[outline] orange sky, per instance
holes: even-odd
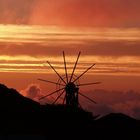
[[[86,92],[90,90],[92,93],[94,89],[103,89],[107,91],[114,90],[122,91],[133,90],[140,92],[139,81],[140,83],[140,20],[139,16],[140,10],[139,6],[140,2],[139,0],[99,0],[101,1],[93,0],[47,0],[1,0],[0,3],[0,82],[17,89],[20,91],[26,91],[25,89],[31,85],[34,84],[40,85],[42,94],[45,94],[52,90],[56,87],[37,81],[37,78],[42,78],[55,81],[57,78],[45,62],[47,59],[52,63],[63,76],[63,67],[62,50],[66,52],[66,58],[68,62],[68,71],[72,72],[73,64],[79,51],[83,51],[77,67],[76,74],[78,75],[93,63],[96,63],[95,68],[89,72],[86,76],[81,79],[81,82],[101,81],[103,84],[81,89]],[[115,104],[114,106],[121,106]],[[136,94],[133,91],[132,94]],[[111,98],[115,96],[114,94]]]
[[[93,0],[61,0],[61,2],[57,0],[51,0],[45,1],[47,0],[40,0],[42,1],[37,1],[34,4],[33,10],[31,16],[30,23],[35,24],[50,24],[72,26],[77,26],[75,25],[82,26],[103,26],[128,27],[132,27],[139,26],[140,24],[139,14],[140,12],[139,6],[140,4],[139,0],[99,0],[101,1]]]
[[[68,72],[71,72],[78,53],[79,51],[83,51],[77,68],[76,73],[79,74],[87,67],[96,62],[95,68],[90,71],[87,75],[92,75],[94,80],[94,77],[100,76],[99,80],[105,82],[103,88],[107,89],[111,87],[111,89],[120,89],[122,90],[135,89],[139,90],[139,85],[138,87],[131,81],[127,81],[128,77],[130,77],[133,79],[140,76],[140,47],[139,49],[140,41],[140,32],[139,28],[101,28],[89,28],[85,27],[77,28],[67,28],[56,26],[43,26],[4,25],[0,24],[0,45],[1,49],[0,54],[0,72],[7,73],[11,72],[15,74],[20,73],[23,75],[28,74],[26,75],[32,74],[36,75],[40,74],[44,74],[46,79],[48,74],[54,74],[45,62],[47,60],[51,61],[60,73],[63,74],[64,72],[62,53],[63,49],[66,53],[66,58],[68,62]],[[108,87],[105,83],[109,82],[108,79],[105,80],[104,76],[109,76],[115,79],[114,77],[120,77],[121,79],[119,86],[114,85],[117,83],[113,80]],[[19,81],[15,88],[21,89]],[[120,85],[126,81],[124,88]],[[9,82],[8,79],[6,83],[11,83],[12,78]],[[22,79],[16,79],[19,80],[22,84]],[[36,78],[33,83],[37,83]],[[123,77],[127,77],[125,80]],[[0,81],[3,81],[2,77]]]
[[[60,0],[62,1],[54,0],[20,0],[1,0],[0,3],[0,11],[1,9],[0,18],[0,23],[13,24],[41,24],[45,25],[47,24],[63,26],[94,26],[92,27],[98,26],[102,27],[106,26],[111,27],[139,27],[140,25],[140,20],[139,16],[140,10],[139,8],[140,2],[139,0],[99,0],[101,1],[93,0]]]

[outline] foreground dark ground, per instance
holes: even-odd
[[[136,139],[140,139],[140,121],[132,118],[123,114],[110,114],[98,119],[90,113],[78,108],[67,107],[63,105],[49,105],[43,106],[38,103],[19,94],[16,90],[7,88],[5,85],[0,84],[0,139],[5,138],[3,139],[8,139],[12,138],[13,139],[40,139],[38,140],[50,139],[96,139],[94,140],[101,139],[130,139],[134,140]]]

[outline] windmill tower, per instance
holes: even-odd
[[[77,81],[91,69],[96,65],[94,64],[92,65],[88,68],[82,73],[78,76],[75,75],[75,71],[77,67],[78,62],[80,57],[81,52],[79,52],[78,56],[75,63],[71,74],[69,75],[67,71],[67,65],[65,57],[65,54],[63,50],[64,67],[65,71],[65,75],[64,77],[59,74],[56,70],[51,64],[48,60],[47,62],[48,64],[56,74],[59,78],[58,82],[51,81],[42,79],[37,79],[44,82],[46,82],[51,83],[56,85],[60,87],[55,91],[51,93],[40,98],[39,100],[43,100],[43,99],[48,97],[54,94],[59,93],[58,97],[57,97],[53,103],[54,104],[61,98],[64,93],[63,100],[63,104],[66,104],[68,106],[78,107],[80,106],[79,101],[79,95],[96,104],[96,102],[90,98],[80,92],[79,89],[82,86],[84,86],[96,84],[100,84],[102,82],[86,83],[79,84]]]

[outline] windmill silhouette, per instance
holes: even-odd
[[[84,86],[96,84],[100,84],[102,82],[87,83],[83,83],[81,84],[78,82],[81,77],[85,74],[96,65],[94,64],[92,65],[88,68],[82,73],[78,76],[75,75],[75,71],[77,67],[78,62],[81,54],[81,52],[79,52],[78,56],[74,65],[74,67],[71,74],[69,75],[67,71],[67,65],[65,56],[65,52],[63,51],[64,66],[65,72],[65,76],[61,76],[51,64],[48,60],[47,62],[48,64],[57,75],[59,78],[58,82],[48,81],[50,80],[38,79],[39,80],[45,82],[51,83],[57,85],[58,87],[58,89],[51,93],[40,98],[39,100],[43,100],[43,99],[48,97],[54,94],[59,93],[58,96],[53,103],[54,104],[60,99],[62,99],[62,95],[64,94],[63,99],[63,104],[66,104],[68,106],[78,107],[80,106],[79,101],[79,95],[96,104],[96,102],[90,98],[80,92],[79,89],[82,86]]]

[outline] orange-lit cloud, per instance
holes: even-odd
[[[132,1],[130,0],[99,0],[101,1],[93,0],[61,0],[61,2],[56,0],[49,0],[47,1],[43,0],[41,1],[37,1],[37,3],[35,7],[31,21],[31,23],[36,24],[46,24],[63,25],[76,26],[74,25],[89,26],[139,26],[140,21],[139,19],[139,15],[138,13],[140,12],[139,8],[140,2],[137,0]]]
[[[1,0],[0,3],[0,23],[7,24],[27,24],[30,16],[31,11],[32,13],[32,8],[34,1],[35,0],[19,0],[21,1],[17,0]]]
[[[78,52],[79,50],[83,51],[85,55],[98,55],[121,56],[125,55],[126,56],[139,56],[140,52],[140,29],[138,28],[133,29],[129,28],[126,29],[122,28],[105,28],[101,29],[97,28],[83,28],[77,29],[73,28],[67,29],[58,27],[46,26],[16,26],[10,25],[6,26],[4,25],[0,25],[0,55],[23,55],[42,56],[58,54],[58,52],[64,50],[70,52],[68,53],[73,53],[73,51],[77,51]]]
[[[115,74],[120,75],[125,74],[140,75],[140,56],[139,58],[140,50],[140,30],[137,28],[133,29],[129,28],[128,29],[120,28],[103,28],[102,30],[97,28],[81,28],[77,29],[73,28],[69,29],[51,26],[32,26],[0,25],[0,63],[0,72],[9,72],[44,73],[52,73],[52,71],[46,71],[46,67],[42,64],[47,60],[51,61],[58,70],[62,73],[63,71],[63,60],[61,56],[61,53],[64,49],[67,54],[68,69],[72,71],[73,65],[72,65],[76,58],[78,51],[82,51],[83,55],[80,59],[79,69],[76,71],[79,73],[85,69],[85,68],[95,62],[98,66],[95,70],[90,72],[90,74],[94,73],[103,74]]]
[[[93,0],[60,0],[62,1],[54,0],[40,0],[42,1],[36,0],[1,0],[0,3],[1,14],[0,15],[0,23],[7,24],[35,24],[67,26],[99,26],[128,27],[139,27],[140,23],[140,20],[139,15],[140,11],[139,7],[140,3],[139,0],[99,0],[101,1]]]

